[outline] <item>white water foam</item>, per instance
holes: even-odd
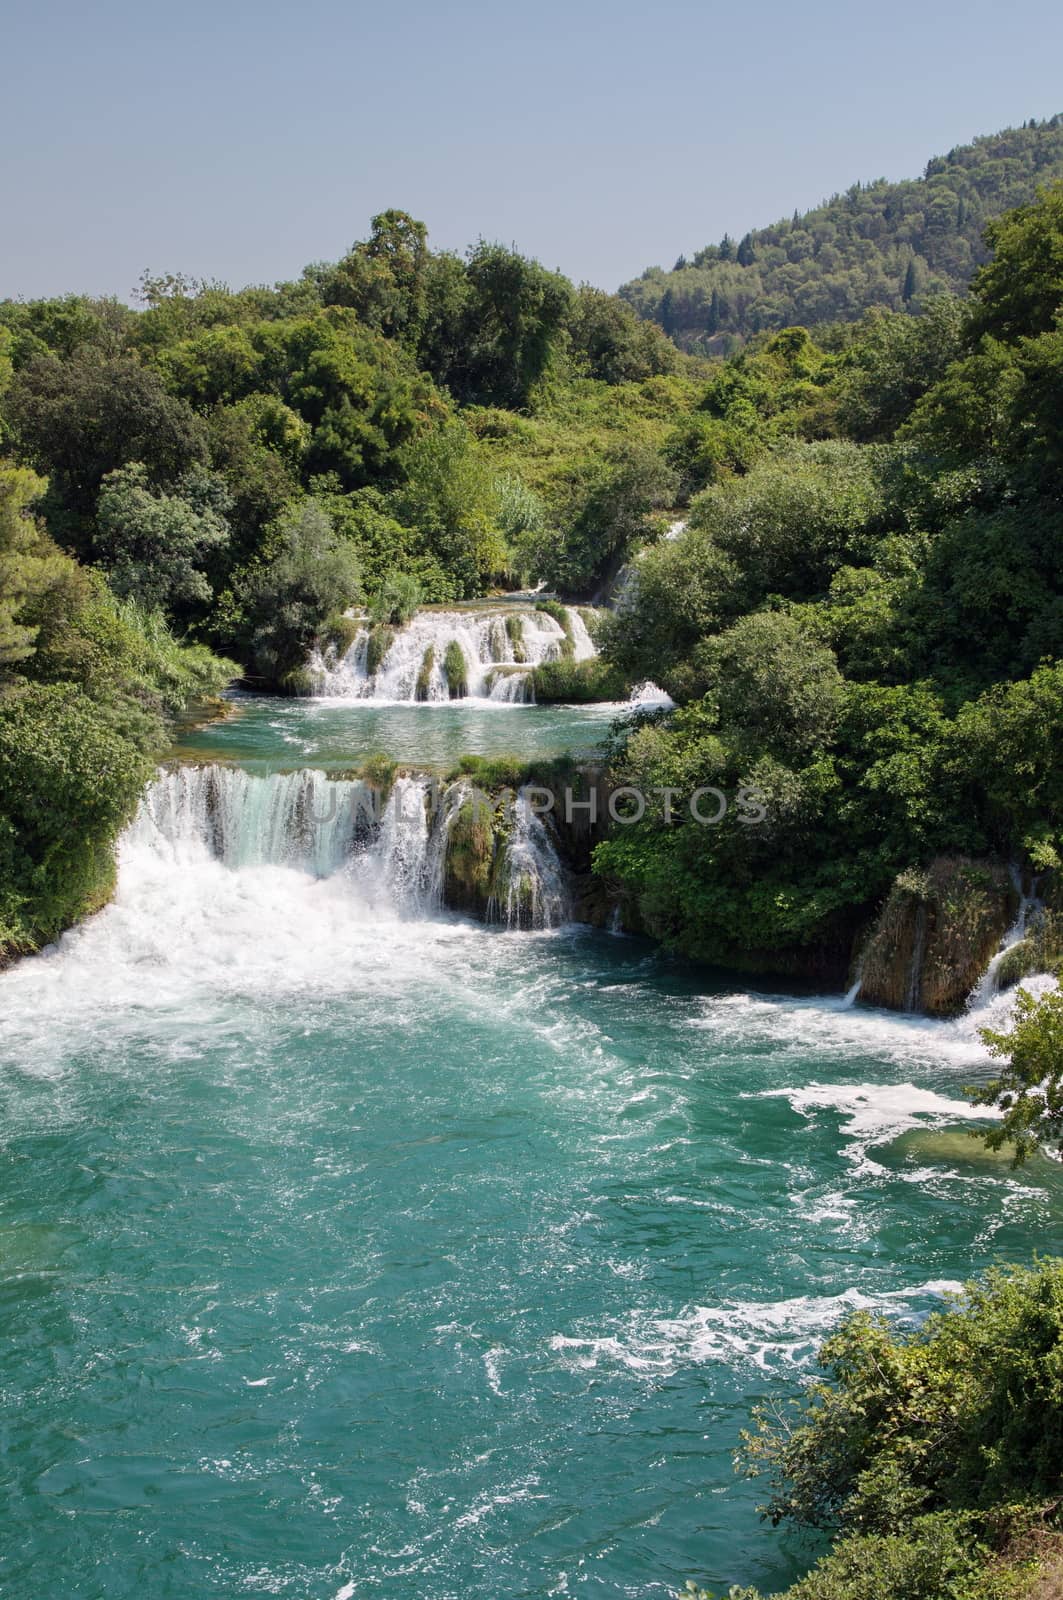
[[[396,1016],[431,972],[442,1003],[450,983],[463,993],[473,948],[484,954],[485,929],[463,919],[440,914],[447,831],[462,800],[461,788],[450,788],[433,816],[428,778],[398,777],[378,820],[366,785],[310,771],[262,778],[223,765],[163,771],[147,791],[136,818],[120,840],[118,888],[112,903],[43,952],[4,973],[5,1056],[37,1062],[44,1076],[60,1055],[58,1039],[141,1034],[146,1026],[197,1035],[232,997],[254,996],[268,1006],[276,999],[357,993],[388,995]],[[563,920],[560,866],[546,834],[517,830],[521,874],[532,881],[514,925],[552,926]],[[510,906],[504,900],[496,914],[506,923]]]
[[[910,1083],[894,1084],[826,1084],[814,1082],[800,1087],[764,1090],[743,1098],[786,1099],[794,1112],[812,1122],[821,1111],[833,1112],[842,1119],[840,1130],[850,1141],[844,1153],[863,1172],[883,1172],[883,1168],[868,1156],[868,1148],[891,1141],[910,1129],[921,1126],[940,1127],[960,1122],[984,1122],[997,1116],[991,1108],[977,1107]]]
[[[450,703],[451,690],[445,670],[447,650],[457,648],[465,665],[466,699],[492,704],[519,704],[531,701],[531,672],[537,665],[562,659],[567,631],[555,618],[532,607],[475,611],[419,611],[396,635],[375,672],[369,672],[370,629],[363,625],[348,650],[340,657],[331,649],[313,654],[309,664],[316,694],[383,704],[412,703],[418,699],[418,681],[424,675],[421,698],[428,704]],[[572,648],[571,660],[582,661],[596,656],[596,649],[578,609],[565,607]]]
[[[695,1364],[747,1362],[765,1371],[775,1366],[802,1366],[810,1364],[821,1341],[849,1312],[864,1310],[900,1317],[913,1315],[915,1303],[940,1301],[946,1296],[963,1292],[961,1283],[950,1280],[933,1280],[918,1286],[871,1294],[854,1287],[834,1296],[801,1296],[774,1302],[727,1300],[718,1305],[692,1307],[678,1318],[637,1311],[614,1333],[581,1337],[555,1335],[549,1346],[566,1367],[577,1371],[620,1366],[643,1378],[659,1381]]]

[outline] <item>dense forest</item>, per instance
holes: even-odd
[[[988,226],[992,260],[978,272],[969,301],[939,299],[919,319],[889,313],[871,318],[840,352],[828,353],[803,329],[785,330],[721,366],[709,380],[700,409],[684,423],[688,454],[674,456],[686,483],[712,479],[691,501],[688,532],[639,556],[627,597],[605,630],[604,654],[631,677],[652,674],[681,702],[673,717],[646,721],[616,757],[617,775],[646,789],[755,786],[765,796],[770,819],[755,829],[730,816],[714,829],[656,811],[599,847],[598,869],[615,874],[643,926],[689,955],[755,969],[819,972],[844,970],[858,926],[900,873],[918,890],[928,862],[940,852],[1013,859],[1038,872],[1059,867],[1063,836],[1063,433],[1063,187]]]
[[[1039,186],[1063,178],[1063,116],[981,138],[930,161],[921,179],[890,183],[883,179],[855,186],[813,210],[748,233],[739,242],[728,237],[678,261],[670,272],[654,266],[619,291],[641,316],[659,324],[683,349],[726,355],[763,330],[854,321],[871,308],[918,311],[941,292],[962,293],[988,254],[982,232],[987,221],[1033,198]]]

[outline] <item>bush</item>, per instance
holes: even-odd
[[[73,685],[26,685],[0,696],[0,949],[30,949],[102,903],[111,890],[114,867],[112,848],[120,828],[133,816],[141,791],[153,770],[155,752],[117,730],[114,717]]]
[[[411,620],[422,600],[421,588],[416,579],[403,573],[390,572],[370,602],[369,611],[373,623],[403,626]]]
[[[863,1534],[904,1535],[912,1518],[936,1512],[987,1511],[1004,1502],[1057,1500],[1063,1487],[1063,1262],[1048,1261],[1029,1269],[996,1270],[969,1286],[950,1309],[933,1315],[916,1331],[896,1332],[884,1319],[861,1312],[850,1317],[824,1344],[818,1358],[828,1380],[814,1383],[787,1419],[758,1412],[758,1432],[745,1436],[745,1460],[751,1473],[768,1473],[773,1491],[766,1510],[773,1522],[788,1519],[813,1527]]]
[[[467,666],[464,654],[459,643],[454,639],[448,643],[444,656],[443,669],[447,682],[449,697],[453,699],[466,697],[468,690]]]
[[[630,683],[619,669],[598,658],[579,662],[568,660],[544,663],[536,667],[531,674],[534,696],[538,703],[561,703],[578,704],[626,700],[630,693]]]

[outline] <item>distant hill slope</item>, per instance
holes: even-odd
[[[871,306],[918,310],[929,294],[942,289],[962,291],[985,256],[980,234],[987,219],[1032,199],[1040,186],[1063,179],[1063,114],[983,138],[931,160],[921,178],[893,183],[882,180],[853,187],[814,210],[746,235],[739,243],[727,237],[667,271],[655,266],[619,291],[643,318],[656,322],[684,349],[726,354],[763,329],[856,320]]]

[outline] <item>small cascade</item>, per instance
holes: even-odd
[[[920,1008],[923,984],[923,967],[926,949],[927,929],[927,916],[925,903],[920,902],[916,910],[913,943],[905,993],[904,1010],[909,1013],[916,1013]]]
[[[597,650],[579,610],[573,607],[566,607],[573,648],[573,659],[578,662],[594,658],[597,654]]]
[[[387,897],[396,908],[407,911],[421,911],[430,903],[430,850],[431,828],[429,813],[430,787],[428,778],[399,776],[395,781],[382,814],[378,833],[372,847],[356,858],[354,870],[364,881],[368,878],[383,887]]]
[[[1029,930],[1032,916],[1044,907],[1037,893],[1038,880],[1034,879],[1029,894],[1025,890],[1021,874],[1013,863],[1009,870],[1018,900],[1018,907],[1015,920],[1005,934],[998,948],[968,1000],[968,1011],[980,1011],[990,1006],[999,989],[999,976],[1002,965],[1010,950],[1025,939]]]
[[[676,704],[670,695],[651,680],[647,680],[635,688],[630,695],[629,703],[633,710],[651,711],[656,710],[670,710]]]
[[[404,628],[375,630],[365,623],[343,655],[331,647],[314,652],[308,664],[315,694],[393,704],[419,701],[442,705],[458,697],[510,704],[527,703],[532,699],[531,672],[538,665],[563,658],[570,647],[573,660],[592,659],[597,650],[577,609],[566,607],[567,626],[531,605],[487,610],[419,611]]]
[[[859,996],[862,985],[862,979],[858,972],[854,982],[846,992],[843,998],[841,1008],[847,1010],[852,1008],[855,1004]]]
[[[488,910],[490,919],[503,921],[508,927],[542,929],[559,926],[569,918],[570,907],[564,871],[548,828],[529,802],[526,790],[521,789],[510,804],[509,831],[496,874],[495,888]]]

